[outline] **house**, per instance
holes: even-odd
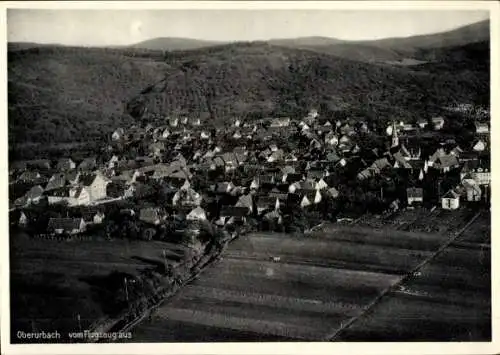
[[[244,223],[246,222],[246,218],[250,213],[247,207],[241,206],[223,206],[219,214],[219,218],[216,222],[216,224],[221,225],[225,225],[232,224],[237,222]]]
[[[285,192],[280,191],[277,187],[274,187],[268,194],[269,197],[275,198],[280,201],[280,205],[281,203],[282,202],[286,202],[288,196],[289,195]]]
[[[236,204],[235,203],[235,207],[243,207],[247,209],[249,213],[253,212],[253,200],[252,195],[248,194],[246,195],[244,195],[240,196]]]
[[[323,178],[320,178],[315,184],[315,188],[316,190],[320,190],[327,189],[328,187],[328,185]]]
[[[268,212],[264,215],[263,219],[269,222],[274,222],[278,224],[282,224],[283,222],[282,216],[281,215],[278,210],[275,210]]]
[[[123,128],[118,128],[113,132],[111,137],[113,141],[116,141],[120,140],[124,138],[125,132]]]
[[[83,171],[91,171],[97,168],[97,161],[96,157],[87,157],[89,158],[85,158],[78,166],[78,170]]]
[[[101,211],[91,210],[89,210],[82,213],[82,217],[87,225],[92,224],[101,224],[103,221],[105,217],[104,213]]]
[[[161,138],[163,139],[167,139],[171,134],[170,130],[168,128],[164,128],[161,134]]]
[[[444,124],[444,118],[442,117],[433,117],[431,120],[434,130],[440,130],[443,128]]]
[[[417,125],[422,129],[424,129],[428,124],[428,120],[421,118],[417,120]]]
[[[484,140],[480,139],[479,139],[474,142],[473,147],[472,149],[477,152],[481,152],[485,150],[487,146],[487,144]]]
[[[275,198],[273,198],[269,196],[259,196],[256,202],[257,213],[260,215],[263,212],[267,210],[274,209],[279,209],[280,205],[279,200]]]
[[[446,194],[442,196],[441,200],[442,208],[445,209],[450,210],[454,210],[459,208],[459,199],[460,195],[456,192],[453,190],[449,190]]]
[[[205,140],[206,140],[210,139],[211,135],[211,132],[206,130],[202,130],[200,134],[200,139]]]
[[[36,204],[41,200],[43,196],[44,190],[40,185],[36,185],[31,188],[25,195],[26,200],[27,204],[31,204],[32,203]]]
[[[231,192],[235,187],[235,185],[231,182],[219,182],[221,183],[217,183],[214,188],[214,192],[218,194],[227,194]]]
[[[339,140],[337,136],[334,132],[329,132],[331,133],[326,134],[324,140],[326,145],[327,144],[333,146],[337,146],[339,142]]]
[[[150,144],[148,148],[150,155],[154,156],[155,157],[160,157],[165,153],[166,149],[165,144],[162,142],[156,142],[151,144]]]
[[[311,118],[316,118],[320,115],[319,114],[317,109],[311,109],[308,114],[308,117]]]
[[[416,128],[413,124],[409,123],[404,123],[402,126],[402,130],[406,132],[412,131],[416,130]]]
[[[83,218],[49,218],[47,230],[54,233],[59,234],[65,233],[73,235],[74,234],[78,234],[84,232],[86,228],[86,225]]]
[[[200,126],[201,124],[201,119],[199,118],[195,118],[191,120],[191,124],[194,126]]]
[[[139,220],[146,223],[155,225],[159,225],[164,219],[164,215],[160,209],[161,208],[155,207],[152,207],[148,208],[142,208],[139,213]]]
[[[59,189],[67,185],[66,175],[63,173],[57,173],[59,174],[54,174],[49,180],[45,188],[45,191],[51,191],[49,190]]]
[[[482,160],[469,160],[465,161],[460,173],[461,180],[468,178],[475,180],[479,185],[490,185],[491,181],[491,173],[488,161]]]
[[[369,130],[369,128],[366,122],[362,122],[359,127],[359,131],[363,133],[367,133]]]
[[[293,152],[289,152],[291,153],[286,154],[284,160],[286,162],[296,162],[298,160],[296,156]]]
[[[120,159],[117,155],[113,155],[107,163],[107,167],[110,169],[116,168],[118,164],[120,160]]]
[[[411,169],[412,167],[412,165],[407,162],[407,161],[403,156],[401,152],[398,152],[392,155],[395,161],[393,167],[397,169]]]
[[[303,191],[302,198],[300,204],[301,207],[304,208],[311,205],[320,203],[322,199],[321,193],[317,190],[311,190],[307,191]]]
[[[35,182],[39,179],[41,179],[41,176],[39,172],[37,171],[26,170],[18,177],[17,181],[23,182],[26,183],[31,183]]]
[[[459,166],[459,162],[456,156],[451,154],[447,154],[449,155],[443,155],[437,158],[437,160],[433,163],[432,167],[440,170],[443,172],[449,172],[450,170],[455,168]]]
[[[270,128],[271,127],[288,127],[290,124],[290,118],[288,117],[283,117],[281,118],[275,118],[271,120]]]
[[[189,189],[182,189],[176,192],[174,196],[173,195],[172,204],[175,206],[184,206],[195,207],[200,205],[202,201],[202,198],[200,194],[193,189],[191,188],[187,188]]]
[[[239,164],[237,160],[236,155],[232,152],[226,152],[219,156],[218,157],[222,160],[225,171],[227,172],[235,170],[238,166]],[[221,163],[217,164],[218,165]]]
[[[20,214],[18,221],[18,225],[22,227],[26,227],[28,225],[29,221],[29,220],[24,211],[21,211]]]
[[[423,203],[423,188],[410,187],[412,188],[406,188],[408,205],[412,205],[414,203]]]
[[[206,213],[204,209],[198,206],[199,207],[197,207],[190,211],[186,217],[186,220],[191,221],[203,221],[207,219],[207,217]]]
[[[279,149],[278,149],[270,153],[272,154],[268,156],[267,161],[267,162],[271,163],[272,162],[277,162],[283,160],[284,156],[284,154],[283,150]]]
[[[59,171],[68,171],[76,168],[76,165],[74,161],[70,158],[63,158],[59,160],[56,166],[56,169]]]
[[[88,191],[90,194],[91,200],[96,201],[107,197],[106,191],[107,185],[112,181],[100,172],[93,174],[83,175],[80,177],[79,182],[83,187],[87,187]]]
[[[177,127],[179,123],[179,119],[177,118],[170,118],[168,122],[169,122],[170,127]]]
[[[133,196],[133,192],[127,196],[126,197],[126,192],[132,185],[127,186],[126,182],[124,181],[116,180],[112,180],[112,182],[107,185],[106,190],[106,195],[110,197],[111,198],[119,198],[123,197],[127,198]]]
[[[90,204],[92,200],[90,192],[88,188],[80,186],[75,186],[77,187],[72,187],[68,190],[69,196],[65,199],[69,206],[77,206],[88,205]]]
[[[252,190],[256,190],[259,189],[260,186],[260,182],[258,178],[256,177],[254,177],[250,185],[250,189]]]
[[[488,134],[489,132],[489,127],[487,123],[479,122],[475,122],[475,127],[477,135],[478,134]]]
[[[463,179],[462,182],[463,187],[465,188],[467,201],[473,202],[482,200],[481,199],[482,192],[478,183],[473,179]]]

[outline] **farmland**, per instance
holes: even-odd
[[[422,213],[428,223],[436,222],[437,230],[430,234],[420,231],[410,232],[403,227],[386,225],[374,230],[367,227],[368,219],[348,226],[331,225],[309,236],[295,237],[289,235],[258,233],[241,237],[230,245],[221,262],[211,267],[133,331],[135,341],[219,341],[344,340],[484,340],[490,338],[489,283],[489,249],[472,247],[473,236],[482,230],[485,234],[489,222],[487,212],[483,212],[460,236],[457,241],[421,268],[415,277],[403,278],[428,259],[455,233],[465,226],[472,216],[471,210],[464,209],[455,212],[433,211],[402,211],[396,220],[406,220],[416,227],[425,225],[416,214]],[[273,257],[279,257],[279,261],[273,261]]]
[[[15,336],[17,330],[30,331],[34,329],[42,329],[46,331],[58,330],[64,336],[67,331],[76,331],[80,328],[76,318],[80,314],[80,326],[84,330],[100,318],[109,315],[109,299],[116,296],[112,290],[122,287],[123,277],[135,277],[144,269],[150,269],[163,261],[162,250],[166,251],[168,262],[174,264],[186,253],[182,246],[161,242],[152,242],[117,240],[60,241],[30,238],[21,234],[11,234],[11,266],[10,271],[12,314],[11,334]],[[117,285],[112,285],[116,280],[110,275],[121,275]],[[12,339],[13,343],[18,339]]]

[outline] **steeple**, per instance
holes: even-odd
[[[397,133],[396,125],[394,121],[393,120],[392,129],[392,143],[391,148],[394,147],[399,146],[399,139]]]

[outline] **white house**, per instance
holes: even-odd
[[[432,120],[433,126],[435,131],[436,130],[441,130],[443,128],[444,124],[444,118],[442,117],[433,117]]]
[[[477,122],[475,123],[476,133],[479,134],[485,134],[489,133],[489,128],[487,123]]]
[[[328,188],[328,184],[325,182],[323,178],[322,178],[318,180],[315,185],[316,190],[322,190]]]
[[[106,190],[107,192],[107,186],[111,181],[111,180],[98,171],[95,175],[87,176],[82,177],[80,182],[81,182],[83,186],[88,188],[88,192],[90,193],[90,197],[93,201],[102,199],[107,196]]]
[[[473,150],[479,152],[484,151],[486,148],[486,143],[482,140],[480,139],[476,141],[473,147]]]
[[[452,190],[451,190],[445,194],[441,199],[443,209],[452,210],[458,209],[459,207],[459,194]]]
[[[411,205],[416,202],[417,203],[422,203],[423,201],[423,189],[421,188],[417,188],[413,187],[411,188],[407,188],[407,195],[408,205]]]
[[[210,132],[206,131],[202,131],[200,135],[200,138],[206,140],[210,138]]]
[[[112,134],[112,140],[116,141],[122,139],[125,133],[123,128],[117,128]]]

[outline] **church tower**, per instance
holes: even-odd
[[[393,120],[392,129],[392,141],[391,148],[399,146],[399,137],[398,137],[396,125],[394,121]]]

